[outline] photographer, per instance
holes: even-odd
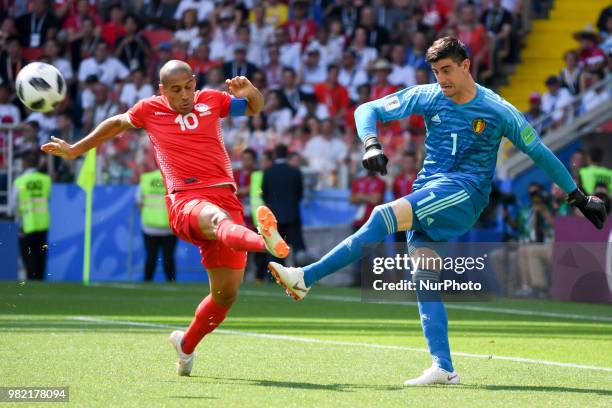
[[[517,255],[518,265],[518,277],[520,288],[515,292],[516,296],[526,297],[535,296],[546,296],[549,288],[548,272],[551,264],[552,250],[552,243],[554,239],[554,222],[555,215],[566,215],[570,207],[558,205],[563,194],[556,185],[552,185],[550,198],[539,183],[531,183],[528,188],[529,194],[529,203],[521,209],[518,219],[519,239],[519,246]]]
[[[516,275],[517,255],[518,244],[517,243],[517,234],[518,224],[517,217],[518,209],[515,195],[502,192],[494,184],[491,194],[491,204],[493,205],[497,215],[497,224],[501,230],[502,237],[500,246],[489,253],[489,258],[492,264],[499,287],[499,294],[506,295],[513,293],[516,289],[517,283]]]

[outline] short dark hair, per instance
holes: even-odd
[[[288,154],[288,148],[286,145],[282,144],[278,144],[275,148],[274,150],[276,159],[283,159],[287,158]]]
[[[283,67],[282,72],[283,74],[287,72],[292,74],[292,76],[295,76],[296,74],[295,70],[293,68],[289,67]]]
[[[41,130],[40,129],[40,125],[38,121],[31,120],[33,121],[28,121],[27,124],[28,125],[35,129],[37,131]]]
[[[431,64],[445,58],[449,58],[454,62],[458,64],[462,62],[466,59],[468,59],[468,53],[464,44],[459,40],[451,36],[446,36],[435,41],[428,49],[426,55],[426,61]]]
[[[589,156],[591,161],[597,163],[601,163],[603,160],[603,150],[598,147],[592,147],[589,151]]]
[[[23,168],[33,168],[38,166],[39,160],[39,156],[37,151],[32,150],[28,150],[22,153]]]
[[[245,148],[242,153],[243,155],[246,154],[251,156],[254,161],[257,161],[257,153],[254,149],[250,148]]]
[[[271,162],[275,161],[274,160],[274,154],[273,150],[269,149],[263,152],[263,156]]]

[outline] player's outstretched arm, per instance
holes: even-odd
[[[41,146],[42,151],[61,157],[68,160],[72,160],[91,149],[100,145],[106,141],[113,138],[127,129],[133,127],[126,111],[126,113],[116,115],[106,119],[102,122],[91,132],[85,137],[74,144],[70,144],[63,140],[55,137],[51,137],[51,141]]]
[[[539,167],[565,192],[568,194],[568,200],[569,204],[578,208],[587,219],[595,226],[599,229],[602,229],[606,221],[607,215],[604,203],[597,196],[586,196],[577,186],[570,173],[550,149],[542,143],[532,126],[528,124],[524,118],[513,106],[511,111],[512,117],[507,121],[506,135],[513,143],[517,148],[527,154],[534,162]]]
[[[225,81],[230,94],[237,98],[244,98],[247,103],[245,115],[252,116],[258,114],[264,108],[264,98],[260,91],[251,83],[249,79],[243,76],[238,76]]]

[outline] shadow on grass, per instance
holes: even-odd
[[[361,384],[339,383],[331,383],[327,384],[292,381],[283,381],[260,379],[249,379],[226,377],[202,376],[196,376],[192,375],[191,378],[195,378],[205,380],[211,380],[205,382],[214,382],[215,384],[238,385],[248,385],[261,387],[280,388],[326,391],[343,392],[354,392],[358,390],[398,391],[403,389],[404,387],[400,385],[379,385]]]
[[[382,385],[339,383],[316,383],[293,381],[284,381],[260,379],[254,379],[208,376],[192,376],[190,378],[206,380],[215,384],[238,385],[248,385],[260,387],[283,388],[302,390],[332,391],[337,392],[353,392],[361,390],[392,391],[409,390],[414,388],[398,385]],[[586,388],[547,386],[523,385],[482,385],[463,384],[456,386],[446,386],[438,385],[430,386],[435,388],[444,387],[445,389],[468,390],[504,391],[521,392],[547,392],[562,393],[595,394],[608,397],[612,395],[612,390]]]
[[[546,392],[578,393],[583,394],[598,394],[604,396],[612,396],[612,390],[567,387],[547,386],[517,385],[461,385],[460,388],[467,388],[476,390],[499,391]]]
[[[183,395],[181,396],[170,396],[167,398],[176,399],[195,399],[193,400],[201,399],[214,400],[219,398],[207,396],[187,396]]]

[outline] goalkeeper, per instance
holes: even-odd
[[[585,195],[576,185],[566,168],[542,142],[532,127],[518,110],[492,91],[475,83],[470,74],[470,62],[465,46],[454,37],[445,37],[436,41],[427,51],[426,58],[436,77],[438,83],[411,87],[374,101],[359,106],[354,115],[358,134],[364,145],[363,166],[370,171],[386,174],[387,158],[376,136],[376,123],[404,118],[412,114],[422,114],[425,118],[427,132],[423,168],[419,173],[411,194],[387,204],[376,207],[366,224],[313,264],[300,268],[288,268],[276,263],[270,263],[269,268],[279,283],[296,299],[302,299],[315,282],[364,256],[365,245],[381,242],[387,235],[400,231],[406,231],[411,256],[440,256],[427,245],[434,242],[443,242],[463,234],[472,227],[487,204],[501,138],[505,136],[520,150],[528,155],[557,184],[568,194],[569,203],[578,208],[595,227],[602,229],[606,218],[605,206],[597,197]],[[449,348],[447,315],[439,293],[416,291],[422,327],[433,361],[432,366],[419,377],[406,381],[404,385],[459,384],[459,376],[454,369]],[[440,271],[419,269],[412,275],[415,281],[440,281]]]

